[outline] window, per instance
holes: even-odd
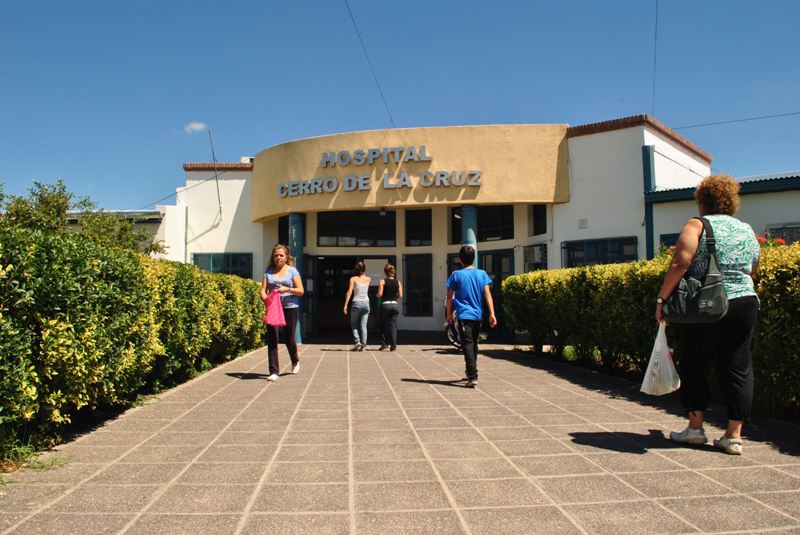
[[[283,216],[278,219],[278,243],[288,245],[289,239],[289,216]]]
[[[532,225],[530,234],[534,236],[542,235],[547,233],[547,205],[541,204],[537,204],[531,206],[531,217]]]
[[[633,261],[638,259],[636,237],[618,238],[562,242],[562,266],[567,267],[577,267]]]
[[[787,245],[800,241],[800,223],[789,223],[781,226],[773,225],[768,226],[767,231],[774,238],[781,238],[785,240]]]
[[[525,272],[544,269],[547,269],[547,244],[538,244],[536,245],[527,246],[523,248],[524,260],[524,268]]]
[[[513,205],[502,205],[498,206],[477,206],[477,242],[483,242],[510,239],[514,239],[514,214]],[[451,209],[450,225],[451,229],[450,244],[461,244],[462,221],[461,207]]]
[[[482,242],[509,239],[514,239],[514,216],[513,205],[504,205],[502,206],[482,206],[478,207],[478,241]]]
[[[394,211],[381,210],[379,211],[340,211],[319,213],[317,217],[317,246],[362,247],[394,247],[396,243],[396,215]]]
[[[661,234],[659,237],[659,249],[661,245],[662,246],[670,247],[676,245],[678,237],[679,237],[679,233],[670,233],[668,234]]]
[[[197,266],[207,271],[214,273],[220,273],[236,275],[241,277],[250,279],[253,278],[253,253],[192,253],[192,263]]]
[[[462,240],[461,231],[461,209],[457,207],[451,209],[450,214],[450,244],[461,244],[461,238]]]
[[[421,210],[406,210],[405,214],[406,218],[406,222],[405,226],[406,232],[406,246],[428,246],[432,245],[432,209],[423,209]]]
[[[416,255],[404,255],[404,272],[405,276],[404,289],[404,316],[432,316],[433,311],[432,266],[432,254],[418,254]]]

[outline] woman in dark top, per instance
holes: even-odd
[[[402,285],[395,277],[395,268],[392,264],[387,263],[384,268],[386,278],[380,281],[377,293],[377,297],[382,299],[380,314],[381,328],[381,345],[379,351],[388,348],[392,351],[396,350],[397,340],[397,319],[400,311],[399,302],[402,298]]]

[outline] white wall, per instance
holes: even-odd
[[[655,149],[654,161],[655,165],[654,173],[655,177],[654,190],[663,190],[690,187],[695,187],[698,182],[710,174],[710,167],[686,151],[675,146],[672,142],[655,132],[644,128],[644,145],[653,145]]]
[[[756,232],[762,233],[772,226],[780,226],[787,223],[800,223],[800,191],[779,192],[742,195],[740,199],[740,209],[734,216],[751,225]],[[697,206],[695,200],[661,203],[654,205],[654,237],[657,245],[660,234],[679,233],[685,222],[689,219],[698,215]]]
[[[164,254],[155,255],[156,258],[161,258],[181,262],[187,262],[186,251],[187,207],[182,205],[163,205],[156,208],[162,212],[163,216],[161,224],[156,235],[158,239],[163,241],[166,249]]]
[[[186,261],[191,262],[191,253],[253,253],[253,278],[260,281],[264,264],[263,226],[251,222],[251,171],[229,171],[219,178],[219,194],[221,202],[221,211],[219,206],[215,181],[213,172],[196,171],[187,173],[187,186],[177,189],[177,204],[188,207],[186,223]]]
[[[800,191],[786,191],[780,192],[745,195],[741,196],[740,208],[736,216],[751,225],[756,232],[762,233],[767,230],[769,226],[781,226],[787,223],[800,223]]]
[[[625,129],[569,138],[570,184],[570,202],[553,206],[553,235],[552,246],[548,248],[548,267],[552,269],[562,267],[560,244],[565,241],[633,236],[638,237],[638,258],[644,258],[645,244],[642,151],[644,127],[634,127]],[[586,219],[586,229],[578,228],[580,219]]]

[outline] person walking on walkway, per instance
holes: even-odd
[[[293,365],[291,374],[298,374],[300,370],[300,364],[296,341],[296,332],[300,302],[300,298],[304,293],[304,289],[299,271],[294,267],[295,263],[287,246],[280,244],[276,244],[272,251],[269,264],[264,274],[261,289],[261,296],[263,300],[267,300],[268,292],[275,291],[279,292],[286,323],[284,328],[285,344]],[[278,381],[280,370],[278,352],[278,327],[267,325],[267,340],[269,360],[269,381]]]
[[[727,314],[715,323],[678,325],[679,344],[676,351],[681,382],[681,400],[688,413],[688,426],[684,431],[670,433],[671,441],[687,444],[705,444],[707,440],[703,426],[704,412],[710,403],[710,390],[708,382],[709,366],[714,363],[727,406],[728,425],[725,434],[713,442],[715,447],[729,454],[740,455],[742,451],[741,431],[743,423],[750,415],[753,396],[753,375],[751,349],[759,305],[752,278],[756,270],[760,252],[758,241],[751,226],[733,217],[739,206],[740,184],[728,175],[707,176],[697,187],[694,194],[700,214],[710,222],[716,242],[716,254],[729,304]],[[701,279],[705,275],[709,261],[709,254],[701,219],[693,218],[685,224],[679,236],[673,256],[657,298],[656,319],[662,321],[662,303],[673,291],[685,273]]]
[[[451,324],[454,320],[454,312],[458,317],[461,329],[462,349],[464,355],[466,367],[466,387],[473,388],[477,387],[478,373],[477,366],[478,342],[481,326],[483,310],[482,306],[484,298],[489,311],[489,327],[494,327],[497,322],[494,310],[494,305],[490,289],[491,279],[485,271],[474,267],[475,257],[475,248],[470,245],[463,245],[459,251],[459,258],[464,267],[452,273],[448,279],[446,285],[448,291],[446,300],[447,314],[447,321]]]
[[[396,351],[397,341],[397,319],[400,311],[399,302],[403,296],[402,284],[395,277],[395,268],[391,263],[387,263],[384,268],[385,278],[380,281],[377,293],[377,297],[382,299],[380,310],[381,338],[381,345],[379,350],[384,350],[388,348],[392,351]]]
[[[348,306],[352,295],[351,325],[354,341],[353,351],[363,351],[367,341],[367,326],[370,310],[370,305],[368,293],[371,278],[365,275],[366,267],[364,261],[360,261],[356,263],[354,270],[355,275],[350,278],[347,292],[343,309],[343,314],[348,315]]]

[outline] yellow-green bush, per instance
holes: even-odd
[[[756,384],[754,405],[769,414],[792,410],[796,416],[800,410],[800,332],[798,328],[800,315],[800,242],[788,247],[763,247],[761,261],[755,280],[756,287],[761,303],[753,347],[754,369]]]
[[[259,344],[263,311],[257,282],[225,275],[210,274],[193,266],[154,260],[129,249],[108,247],[80,235],[28,229],[10,225],[0,225],[0,445],[16,440],[44,442],[54,437],[78,412],[129,404],[137,395],[175,384],[216,363],[233,357]]]
[[[544,344],[550,344],[554,354],[560,356],[565,345],[574,345],[577,358],[596,364],[595,352],[599,352],[600,363],[608,369],[643,370],[649,357],[657,327],[654,316],[656,296],[660,288],[669,260],[665,255],[649,261],[535,272],[509,277],[503,282],[503,296],[506,313],[516,327],[529,333],[538,352]],[[800,409],[800,337],[796,334],[800,312],[800,243],[789,247],[765,247],[755,281],[761,304],[753,349],[753,356],[756,379],[755,405],[763,413],[775,414]]]

